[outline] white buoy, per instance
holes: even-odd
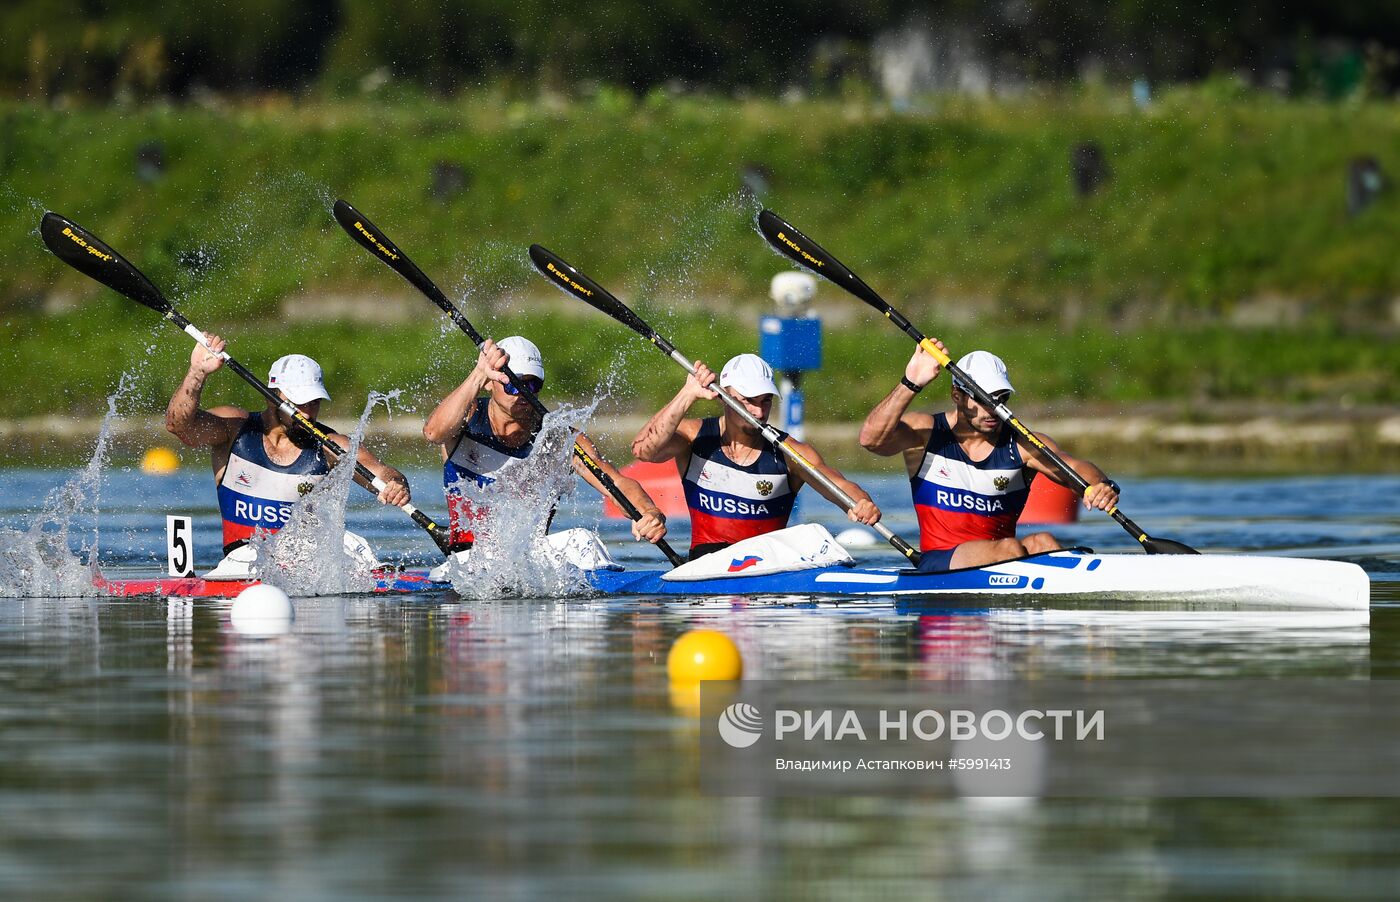
[[[840,532],[836,537],[838,543],[846,547],[869,547],[877,544],[876,536],[870,531],[857,527],[850,527]]]
[[[253,636],[264,636],[279,635],[288,632],[295,617],[294,609],[287,594],[276,587],[264,584],[255,584],[243,590],[234,600],[230,614],[233,627],[240,633]]]

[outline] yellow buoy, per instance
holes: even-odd
[[[671,683],[683,685],[697,683],[702,680],[739,680],[743,672],[742,658],[736,644],[726,634],[716,631],[703,629],[690,631],[679,637],[673,645],[668,655],[667,668]]]
[[[170,448],[163,446],[157,446],[148,450],[142,458],[141,468],[144,473],[155,475],[165,475],[173,473],[179,469],[180,461],[178,455]]]

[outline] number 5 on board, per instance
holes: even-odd
[[[167,515],[167,550],[169,575],[173,577],[187,577],[193,575],[194,569],[192,543],[192,518],[187,516]]]

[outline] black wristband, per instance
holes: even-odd
[[[902,376],[900,380],[900,384],[909,389],[912,393],[916,394],[922,391],[923,387],[915,384],[905,376]]]
[[[1121,495],[1121,488],[1112,478],[1106,478],[1104,481],[1114,492]]]

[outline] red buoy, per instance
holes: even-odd
[[[656,463],[633,461],[619,470],[623,475],[638,481],[656,503],[664,515],[669,517],[687,514],[688,509],[685,500],[683,488],[675,462],[671,461]],[[605,498],[604,511],[606,517],[622,519],[626,516],[611,498]]]
[[[1080,508],[1080,497],[1078,493],[1041,475],[1033,481],[1026,505],[1017,523],[1028,524],[1063,524],[1077,521]]]

